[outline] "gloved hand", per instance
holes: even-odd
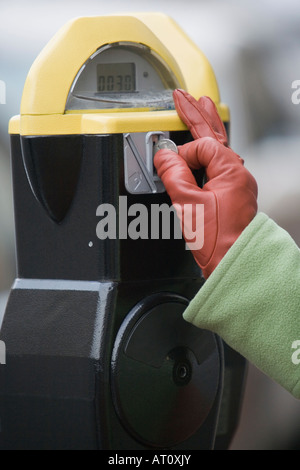
[[[192,250],[195,260],[202,270],[204,278],[208,278],[241,233],[256,215],[257,209],[257,185],[255,180],[245,167],[242,159],[228,147],[226,131],[215,106],[211,99],[207,97],[203,97],[198,101],[183,90],[175,90],[173,96],[178,115],[191,131],[194,141],[178,147],[178,154],[167,149],[160,150],[155,156],[154,162],[157,172],[163,183],[182,222],[182,229],[184,237],[187,243],[191,241],[184,228],[185,215],[184,210],[184,204],[194,208],[192,217],[196,217],[196,205],[204,204],[204,242],[202,248]],[[198,186],[191,170],[197,169],[205,167],[207,181],[202,189]],[[193,226],[197,226],[196,219]]]

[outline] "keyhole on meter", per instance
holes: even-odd
[[[180,363],[175,363],[173,371],[173,376],[174,382],[178,385],[186,385],[188,384],[191,378],[192,374],[192,370],[191,365],[188,361],[184,362],[178,362]]]
[[[181,366],[180,367],[178,371],[178,375],[180,379],[185,379],[185,377],[186,377],[188,373],[187,368],[187,367],[183,365]]]

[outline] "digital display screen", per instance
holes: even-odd
[[[136,88],[135,79],[135,63],[110,63],[106,64],[97,64],[97,88],[98,92],[134,92]]]

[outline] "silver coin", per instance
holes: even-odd
[[[176,145],[172,140],[164,138],[158,140],[154,147],[155,153],[160,150],[164,149],[168,149],[175,152],[176,153],[178,153],[178,150]]]

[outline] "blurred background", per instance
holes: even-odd
[[[9,141],[7,130],[9,118],[18,113],[24,84],[29,68],[38,54],[60,27],[73,17],[135,11],[159,11],[168,14],[179,24],[206,55],[213,67],[218,80],[222,101],[229,105],[231,112],[231,147],[244,158],[246,167],[254,174],[259,186],[259,209],[265,212],[287,230],[300,246],[300,105],[292,103],[292,82],[300,79],[300,0],[271,1],[233,0],[118,0],[50,0],[14,0],[6,1],[0,0],[0,80],[6,84],[5,95],[0,95],[0,326],[10,287],[15,277],[14,226],[11,182]],[[239,429],[231,445],[231,450],[263,450],[280,449],[293,450],[300,449],[300,403],[250,364]]]

